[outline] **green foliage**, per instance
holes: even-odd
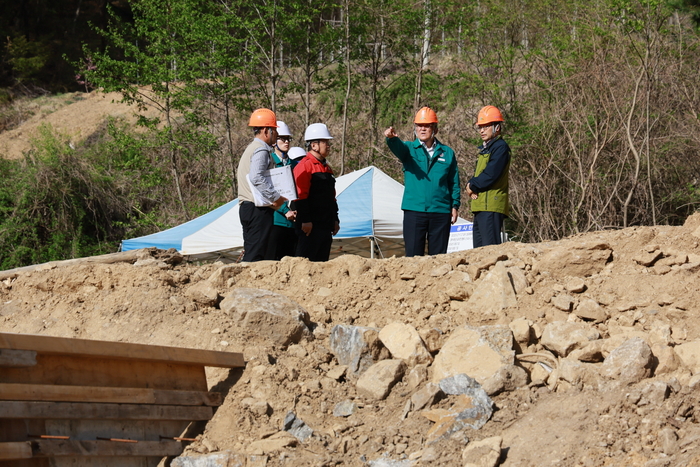
[[[123,214],[110,180],[97,173],[84,158],[79,157],[63,138],[54,134],[46,125],[35,142],[35,149],[21,161],[1,161],[2,185],[0,189],[0,249],[3,253],[0,268],[9,268],[55,260],[86,256],[115,250],[112,221],[120,218]]]
[[[20,35],[13,38],[8,38],[6,46],[7,61],[11,65],[15,79],[19,82],[31,81],[45,65],[48,59],[48,47],[42,43],[34,41],[30,42],[25,37]]]

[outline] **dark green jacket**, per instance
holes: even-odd
[[[403,163],[404,179],[404,192],[401,210],[437,213],[451,213],[451,208],[459,208],[461,195],[457,159],[452,149],[436,140],[436,146],[432,159],[419,140],[411,141],[402,141],[398,137],[387,139],[387,143],[391,151]]]
[[[290,228],[294,228],[294,223],[286,218],[285,215],[290,209],[287,203],[284,203],[279,209],[275,211],[274,216],[274,225]],[[290,165],[292,161],[288,158],[281,159],[274,150],[271,155],[276,167],[282,167],[286,165]]]
[[[509,182],[509,169],[511,154],[508,144],[499,137],[487,145],[479,147],[479,154],[474,177],[469,180],[470,189],[479,195],[477,200],[471,200],[471,212],[477,212],[483,211],[496,212],[509,216],[509,208],[508,190]]]

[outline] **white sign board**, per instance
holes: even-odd
[[[451,253],[473,248],[473,223],[464,223],[466,224],[451,225],[450,234],[447,253]]]

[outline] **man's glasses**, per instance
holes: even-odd
[[[279,136],[278,139],[278,141],[289,142],[291,141],[291,137],[289,136]]]

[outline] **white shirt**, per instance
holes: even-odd
[[[432,159],[433,158],[437,142],[435,138],[433,141],[433,145],[431,147],[427,147],[426,143],[422,141],[421,140],[421,145],[425,148],[428,153],[430,158]]]

